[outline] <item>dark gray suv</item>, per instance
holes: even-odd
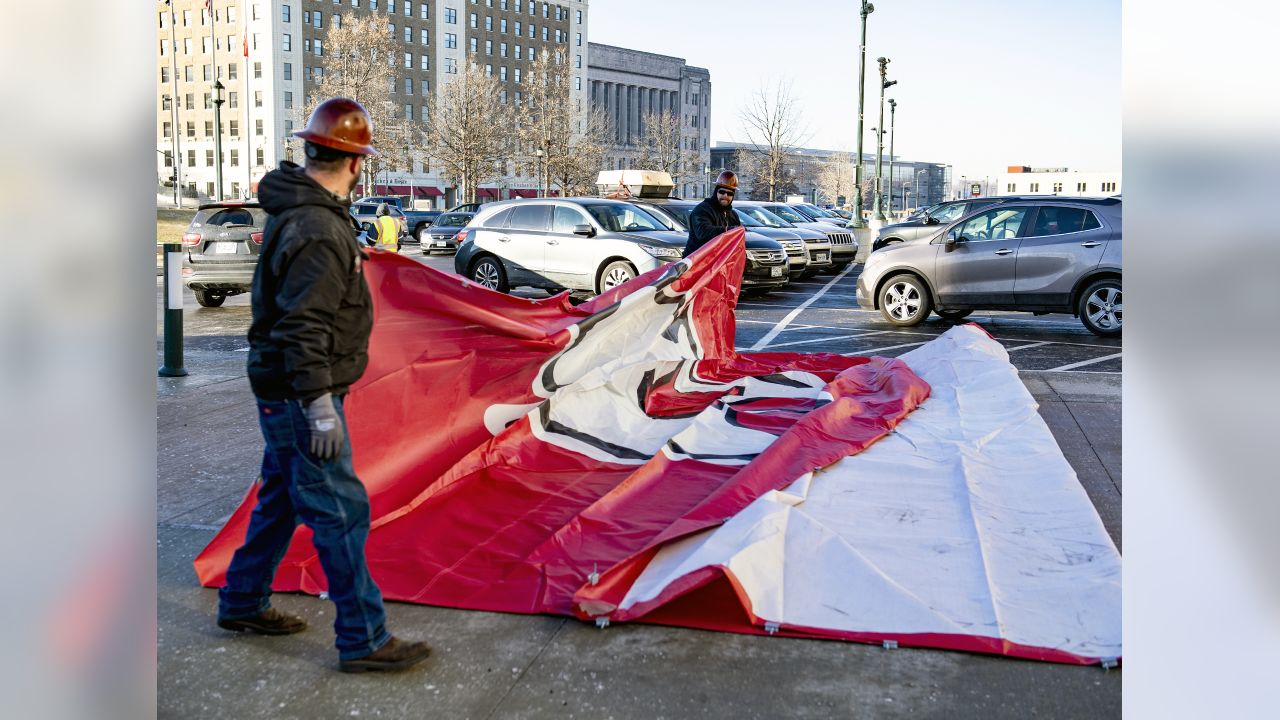
[[[185,252],[182,271],[184,284],[192,290],[199,305],[203,307],[220,307],[228,296],[250,292],[268,215],[257,202],[219,202],[201,205],[182,238],[182,245]]]
[[[1070,313],[1078,317],[1087,329],[1100,336],[1119,336],[1122,329],[1122,202],[1117,198],[1075,198],[1043,197],[1036,199],[1016,199],[977,210],[953,222],[936,228],[934,236],[915,242],[894,244],[872,253],[857,281],[857,297],[860,307],[880,310],[887,321],[898,326],[913,326],[923,321],[932,309],[945,319],[960,320],[976,309],[1019,310],[1038,314]]]

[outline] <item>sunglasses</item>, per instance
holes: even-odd
[[[735,194],[735,191],[731,190],[721,189],[716,190],[717,195],[726,195],[732,198]]]

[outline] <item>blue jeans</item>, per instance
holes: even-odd
[[[244,543],[236,552],[228,569],[226,583],[219,591],[219,617],[226,620],[254,616],[270,607],[271,582],[299,521],[313,530],[313,542],[328,582],[329,597],[336,604],[336,645],[342,660],[358,658],[377,650],[390,639],[380,590],[370,576],[364,552],[370,524],[370,508],[367,492],[353,470],[350,441],[346,440],[338,457],[326,462],[319,461],[309,451],[309,429],[299,400],[271,401],[258,399],[259,421],[266,442],[261,469],[261,484]],[[342,398],[333,401],[345,428]]]

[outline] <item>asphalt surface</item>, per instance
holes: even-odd
[[[215,627],[216,592],[198,586],[190,563],[239,503],[256,474],[262,446],[244,368],[249,310],[248,295],[229,298],[221,309],[202,308],[185,292],[185,378],[157,379],[159,626],[158,703],[161,717],[683,718],[688,717],[779,718],[882,717],[944,718],[1119,717],[1123,672],[923,649],[889,649],[852,643],[749,636],[638,624],[618,624],[603,630],[568,618],[499,614],[389,602],[389,623],[393,632],[432,643],[435,653],[422,667],[398,675],[342,675],[332,645],[332,604],[309,595],[276,595],[276,606],[308,618],[310,630],[284,638],[238,636]],[[1115,542],[1121,544],[1120,340],[1095,338],[1071,317],[977,312],[965,321],[975,321],[1002,342]],[[764,297],[747,299],[739,305],[737,343],[740,348],[890,355],[906,352],[953,326],[937,316],[912,329],[896,330],[873,312],[858,310],[854,297],[855,269],[842,277],[822,276]],[[423,257],[411,255],[445,272],[452,272],[452,256]],[[162,280],[157,278],[157,368],[160,362]],[[541,291],[516,291],[535,298]]]

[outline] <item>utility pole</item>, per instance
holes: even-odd
[[[212,76],[215,82],[213,88],[215,97],[214,101],[215,159],[215,188],[216,196],[215,200],[220,202],[224,199],[223,188],[223,161],[221,144],[222,134],[222,129],[220,117],[220,109],[223,102],[222,96],[224,87],[220,81],[216,56],[216,15],[211,2],[206,5],[210,26],[210,45]]]
[[[179,102],[176,54],[175,13],[173,9],[171,0],[166,0],[169,7],[170,49],[172,92],[171,109],[173,126],[171,141],[173,152],[173,163],[172,174],[174,185],[174,199],[176,207],[182,209],[181,188],[181,155],[178,107]]]
[[[879,130],[877,136],[876,182],[875,187],[876,192],[874,216],[876,220],[882,223],[886,221],[883,204],[882,172],[883,152],[883,118],[885,99],[885,90],[897,82],[887,80],[887,66],[890,60],[882,56],[877,61],[879,65],[881,81],[879,120]]]
[[[889,210],[890,214],[894,214],[894,150],[895,130],[896,100],[890,97],[889,101],[891,118],[890,135],[889,170],[888,176],[889,192]]]
[[[874,4],[862,0],[861,9],[861,35],[859,65],[858,105],[857,152],[855,163],[855,199],[853,228],[864,228],[862,186],[863,175],[862,168],[863,164],[864,104],[865,74],[866,39],[867,18],[874,10]]]

